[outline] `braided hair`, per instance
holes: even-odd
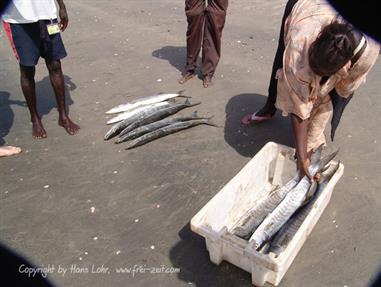
[[[351,32],[354,30],[351,25],[335,21],[323,28],[318,37],[313,43],[309,49],[309,63],[313,72],[318,75],[324,77],[333,75],[339,70],[352,58],[356,45],[356,41],[353,33]]]

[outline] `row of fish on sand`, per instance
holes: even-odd
[[[277,256],[286,248],[289,242],[293,237],[314,205],[314,199],[322,192],[329,181],[339,168],[340,162],[335,163],[330,161],[336,156],[338,151],[321,158],[322,148],[320,147],[312,154],[309,170],[312,177],[319,173],[321,179],[312,181],[306,176],[301,179],[297,173],[291,180],[281,187],[277,187],[267,196],[261,199],[255,206],[250,209],[235,223],[230,232],[239,237],[249,241],[249,244],[256,250],[262,253],[273,253]]]
[[[189,116],[181,117],[169,117],[184,109],[196,106],[201,103],[191,103],[190,98],[184,94],[184,90],[173,94],[157,94],[152,96],[146,97],[117,106],[107,111],[106,114],[118,114],[106,122],[113,125],[105,135],[103,140],[108,140],[117,136],[116,144],[127,142],[126,150],[145,144],[154,140],[180,131],[189,128],[202,124],[215,126],[211,121],[211,117],[201,117],[195,112]]]

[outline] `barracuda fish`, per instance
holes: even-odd
[[[271,241],[269,246],[268,252],[272,252],[278,256],[287,246],[290,241],[294,236],[302,224],[309,213],[312,209],[314,205],[313,194],[312,197],[307,201],[305,206],[298,210],[290,219],[276,234]],[[331,164],[321,175],[319,180],[317,183],[316,197],[324,190],[326,186],[338,169],[340,165],[340,161],[336,164]]]
[[[130,140],[137,138],[145,134],[166,126],[179,122],[192,120],[199,119],[208,119],[206,118],[197,116],[197,113],[194,113],[193,115],[189,117],[167,118],[142,126],[141,126],[118,138],[118,139],[115,143],[117,144]]]
[[[132,116],[142,111],[145,111],[157,109],[165,107],[168,107],[175,104],[175,102],[165,101],[157,103],[152,104],[140,106],[132,109],[126,112],[121,113],[107,121],[107,124],[113,124],[119,122]]]
[[[256,250],[264,243],[270,239],[289,219],[301,205],[302,205],[306,198],[307,193],[311,185],[310,179],[305,175],[294,188],[290,191],[273,211],[268,215],[254,232],[249,241]],[[320,162],[313,164],[311,164],[309,169],[311,176],[314,176],[328,164],[336,155],[339,152],[337,151],[324,158]]]
[[[173,94],[159,94],[147,97],[142,98],[129,102],[125,104],[119,105],[107,111],[106,110],[106,114],[112,114],[116,113],[125,112],[137,107],[156,103],[168,100],[174,98],[178,97],[191,98],[189,97],[184,95],[185,90],[182,90],[177,93]]]
[[[194,103],[196,104],[191,104],[188,99],[184,102],[186,103],[178,104],[174,105],[167,108],[157,110],[147,115],[144,115],[136,120],[128,126],[126,127],[121,131],[119,136],[121,137],[132,131],[138,127],[160,120],[168,116],[172,115],[185,108],[192,107],[200,104],[202,102]]]
[[[147,110],[143,110],[139,112],[117,123],[113,125],[105,135],[104,138],[104,140],[108,140],[116,136],[117,135],[124,129],[135,121],[144,116],[146,116],[150,114],[152,114],[153,113]],[[164,107],[161,109],[165,109],[167,107]]]
[[[213,126],[217,126],[211,122],[211,118],[206,118],[208,119],[200,119],[181,122],[175,123],[161,128],[146,134],[135,139],[129,142],[126,149],[131,149],[135,147],[140,146],[159,138],[178,132],[178,131],[193,127],[199,125],[204,124]]]
[[[300,178],[298,174],[283,186],[276,189],[269,194],[269,196],[263,197],[255,207],[243,215],[240,219],[235,225],[232,230],[233,234],[246,240],[250,238],[253,233],[262,222],[268,214],[272,212],[279,204],[288,193],[297,185],[300,180]],[[312,164],[317,164],[321,157],[322,147],[319,147],[313,155],[312,154],[311,160]]]

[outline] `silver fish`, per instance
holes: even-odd
[[[104,138],[104,140],[108,140],[116,136],[117,135],[124,129],[132,123],[140,118],[144,116],[146,116],[152,113],[148,110],[143,110],[113,125],[105,135]],[[167,107],[164,107],[161,109],[165,109]]]
[[[200,104],[200,101],[199,103],[191,104],[188,99],[184,102],[186,103],[178,104],[174,105],[167,108],[156,110],[158,111],[153,111],[152,113],[146,114],[141,117],[137,119],[132,123],[121,131],[119,136],[121,137],[125,135],[136,128],[162,119],[168,116],[172,115],[185,108],[192,107]]]
[[[199,119],[205,119],[207,118],[197,116],[197,113],[194,113],[192,116],[188,117],[166,118],[163,119],[137,128],[118,138],[118,139],[115,143],[119,144],[120,143],[137,138],[145,134],[166,126],[179,122],[192,120]]]
[[[267,196],[262,198],[254,208],[245,213],[235,225],[232,230],[233,234],[246,240],[250,238],[254,231],[260,225],[267,215],[273,211],[279,204],[288,193],[297,185],[300,180],[300,178],[298,174],[283,186],[276,189]],[[316,165],[320,159],[322,147],[321,147],[312,155],[311,162]]]
[[[290,241],[294,236],[299,229],[302,224],[309,213],[312,209],[314,205],[314,199],[324,190],[326,186],[338,169],[340,165],[340,161],[336,164],[332,164],[322,173],[320,178],[318,182],[316,180],[317,186],[316,194],[311,197],[306,203],[306,205],[298,210],[290,219],[275,235],[271,240],[270,245],[268,251],[273,253],[277,255],[284,251]]]
[[[124,112],[128,111],[132,109],[140,106],[152,104],[164,101],[170,99],[178,97],[180,97],[191,98],[189,97],[184,95],[185,90],[182,90],[177,93],[173,94],[162,94],[164,93],[154,95],[152,96],[142,98],[129,102],[125,104],[119,105],[107,111],[106,110],[106,114],[110,114]]]
[[[161,128],[153,131],[137,138],[129,142],[126,149],[131,149],[135,147],[143,145],[154,140],[177,132],[191,127],[203,124],[214,126],[216,126],[210,120],[210,118],[206,119],[200,119],[181,122],[178,122]]]
[[[311,185],[310,179],[305,175],[294,188],[290,191],[273,211],[268,215],[254,232],[249,241],[256,250],[259,247],[273,236],[289,219],[294,213],[303,203],[306,198],[306,195]],[[331,161],[338,151],[324,158],[319,162],[310,165],[309,169],[311,176],[315,176],[318,171],[324,168],[329,161]]]
[[[142,111],[157,109],[164,107],[168,107],[174,104],[168,101],[164,101],[162,102],[146,105],[140,106],[132,109],[126,112],[123,112],[114,117],[107,121],[107,124],[113,124],[119,122],[132,116]]]

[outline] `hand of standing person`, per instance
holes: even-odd
[[[57,0],[57,2],[59,6],[59,19],[60,17],[59,26],[61,31],[63,32],[67,28],[69,19],[68,20],[68,15],[66,9],[66,7],[63,1],[64,0]]]

